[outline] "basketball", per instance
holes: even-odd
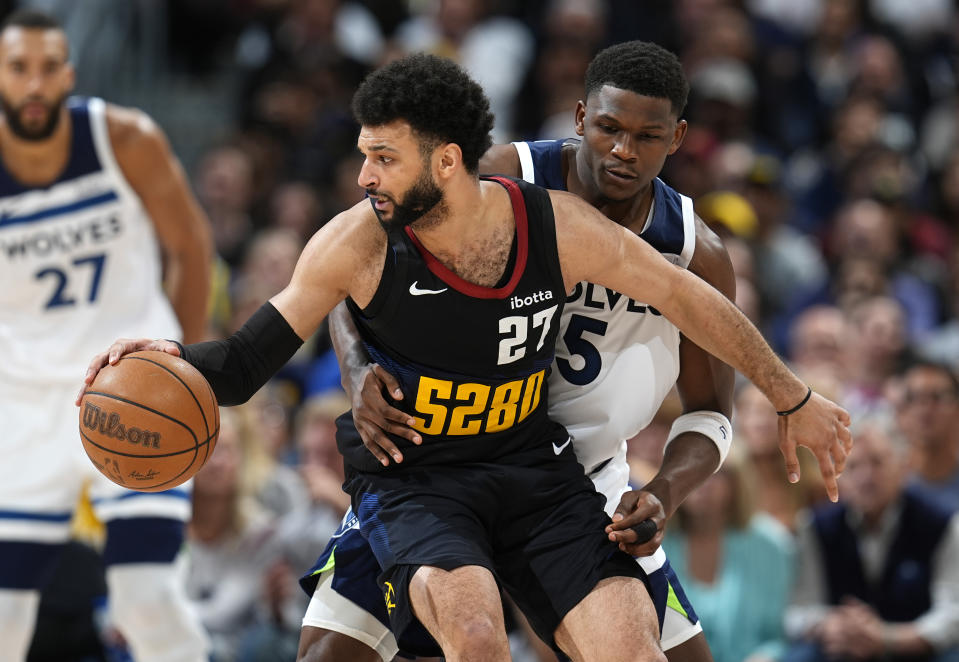
[[[140,351],[124,355],[114,366],[108,365],[101,369],[81,399],[79,429],[85,451],[99,471],[119,485],[138,491],[153,492],[165,490],[181,484],[196,474],[213,451],[219,430],[218,404],[208,382],[194,367],[180,358],[158,351]]]

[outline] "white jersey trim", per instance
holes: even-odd
[[[520,161],[522,179],[531,184],[535,184],[535,170],[529,145],[525,142],[514,142],[512,143],[516,150]]]
[[[684,237],[684,243],[682,251],[680,255],[680,266],[687,268],[692,259],[695,250],[696,240],[696,236],[695,213],[692,199],[687,196],[680,194],[683,215]]]
[[[133,189],[116,160],[113,148],[109,136],[109,132],[106,115],[106,104],[102,98],[92,97],[88,100],[88,106],[93,142],[103,169],[110,174],[115,176],[115,180],[127,200],[134,200],[141,209],[141,213],[152,223],[152,219],[143,208],[139,197]]]

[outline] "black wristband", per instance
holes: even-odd
[[[797,405],[790,409],[776,412],[778,416],[787,416],[792,414],[796,412],[804,406],[808,402],[811,397],[812,392],[811,387],[807,386],[807,392],[805,396]]]

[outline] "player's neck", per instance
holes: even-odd
[[[6,121],[0,122],[0,158],[8,172],[22,184],[30,186],[42,186],[56,180],[66,166],[69,157],[72,132],[72,126],[69,113],[64,107],[60,109],[61,116],[56,128],[51,136],[45,140],[35,141],[25,140],[17,136]]]
[[[471,243],[471,239],[484,236],[490,231],[489,217],[499,207],[495,189],[502,191],[501,185],[488,182],[482,183],[476,179],[464,182],[459,182],[448,187],[444,194],[443,201],[427,215],[413,223],[411,227],[419,240],[432,252],[457,253]]]

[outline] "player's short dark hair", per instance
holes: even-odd
[[[407,122],[422,141],[421,148],[429,150],[441,143],[455,143],[462,149],[464,165],[469,172],[475,174],[478,170],[479,159],[492,144],[491,133],[494,119],[489,109],[489,102],[482,89],[464,70],[450,60],[437,56],[418,53],[396,60],[371,73],[362,83],[353,97],[352,108],[356,120],[363,126],[379,126],[398,120]]]
[[[9,14],[0,25],[0,33],[11,27],[17,27],[29,29],[54,29],[63,30],[62,25],[53,15],[43,12],[31,9],[19,9]]]
[[[689,91],[689,84],[677,55],[654,43],[642,41],[629,41],[610,46],[597,54],[588,66],[585,78],[585,90],[587,98],[605,84],[644,96],[669,99],[674,114],[679,118],[686,107]]]

